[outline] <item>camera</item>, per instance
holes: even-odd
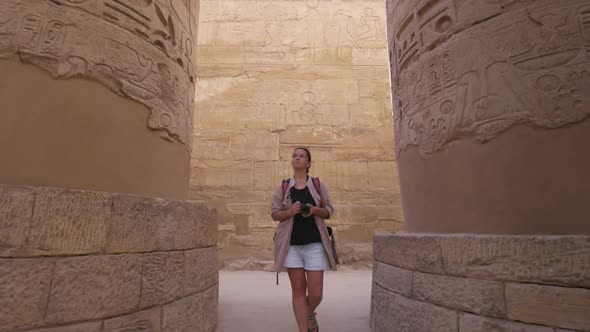
[[[311,209],[311,205],[307,204],[303,204],[305,205],[302,205],[300,210],[301,214],[306,215],[310,214]]]

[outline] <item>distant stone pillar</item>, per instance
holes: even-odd
[[[442,331],[477,331],[497,330],[550,331],[554,328],[585,330],[590,328],[590,226],[588,220],[590,170],[590,5],[584,0],[552,1],[388,0],[388,29],[396,143],[404,214],[410,234],[376,237],[374,250],[375,264],[372,322],[375,331],[435,330]],[[448,233],[474,233],[468,236]]]
[[[186,201],[188,186],[198,8],[199,0],[2,0],[0,7],[0,331],[87,332],[127,331],[214,331],[216,327],[218,288],[216,212],[202,203]]]

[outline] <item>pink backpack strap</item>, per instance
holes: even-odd
[[[290,181],[290,179],[286,179],[282,180],[282,187],[283,195],[283,199],[285,198],[286,192],[288,188]]]
[[[321,193],[320,177],[312,177],[312,182],[314,187],[316,191],[320,196],[320,198],[319,207],[323,207],[323,201]]]

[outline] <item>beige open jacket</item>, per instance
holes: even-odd
[[[294,217],[279,222],[276,231],[274,243],[274,268],[277,274],[283,269],[283,265],[287,255],[290,244],[291,235],[293,227]],[[282,183],[275,189],[272,200],[271,212],[273,212],[290,209],[292,205],[290,193],[291,189],[295,184],[295,179],[292,177],[285,193],[283,193]],[[332,205],[330,194],[325,184],[320,180],[321,199],[319,193],[316,191],[312,181],[311,175],[307,181],[307,185],[317,207],[322,199],[322,206],[328,210],[331,217],[334,213],[334,209]],[[330,266],[332,270],[336,270],[336,265],[335,260],[332,254],[331,244],[327,228],[323,218],[316,215],[315,220],[321,235],[322,243],[330,262]]]

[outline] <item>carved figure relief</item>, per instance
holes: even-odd
[[[17,3],[11,0],[8,9],[0,14],[0,22],[8,21],[4,15],[14,15],[19,24],[7,25],[3,33],[16,36],[14,51],[19,53],[22,60],[41,67],[59,78],[80,75],[95,79],[110,87],[114,92],[124,95],[144,104],[151,110],[148,127],[165,131],[172,138],[190,146],[190,128],[194,85],[193,35],[190,14],[182,2],[166,0],[64,0],[60,1],[38,0],[25,0]]]
[[[513,1],[489,2],[495,9],[482,14],[489,18],[474,28],[464,32],[461,25],[474,19],[457,16],[455,1],[449,0],[422,1],[407,11],[400,22],[391,22],[393,35],[390,41],[397,153],[411,145],[417,146],[424,155],[435,152],[454,139],[470,137],[482,142],[492,139],[517,123],[554,128],[582,120],[590,115],[590,68],[586,36],[587,25],[584,18],[589,9],[580,5],[583,1],[570,0],[559,4],[549,1],[541,1],[533,9],[503,12]]]
[[[292,117],[290,124],[295,125],[308,125],[317,124],[319,120],[318,117],[318,106],[317,106],[314,93],[310,91],[305,91],[301,96],[303,105],[296,110],[291,113]]]

